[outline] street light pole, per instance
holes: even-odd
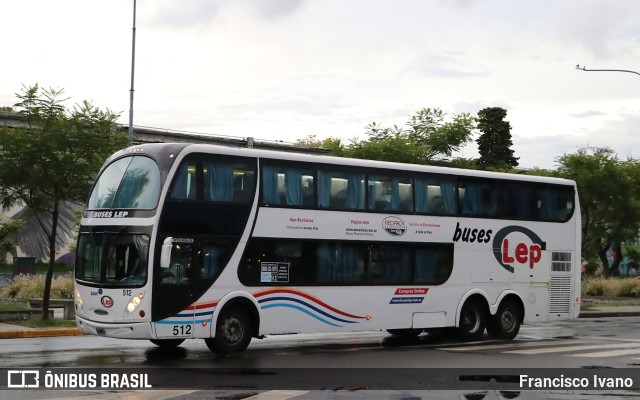
[[[128,133],[129,137],[133,137],[133,111],[134,89],[134,81],[135,59],[135,49],[136,27],[136,0],[133,0],[133,15],[132,38],[132,46],[131,69],[131,76],[130,99],[129,122]]]
[[[578,63],[575,68],[582,71],[591,72],[620,72],[636,74],[636,75],[640,75],[640,72],[632,71],[633,70],[612,69],[588,69],[584,66],[580,66]]]

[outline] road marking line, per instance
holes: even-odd
[[[503,353],[518,354],[540,354],[562,352],[578,351],[582,350],[603,349],[623,348],[636,347],[627,343],[622,343],[620,344],[598,344],[590,345],[572,346],[568,346],[549,348],[536,349],[526,350],[516,350],[503,352]]]
[[[623,342],[640,343],[640,339],[617,338],[616,338],[607,338],[604,340],[610,341]],[[595,337],[589,336],[583,338],[588,341],[593,341],[598,340],[596,341],[601,341],[604,339],[601,337]]]
[[[640,354],[640,349],[636,348],[637,349],[616,350],[600,352],[588,353],[576,355],[568,355],[574,357],[590,357],[594,358],[605,357],[609,357],[622,356],[636,354]]]
[[[271,391],[264,392],[250,397],[248,397],[243,400],[284,400],[299,396],[300,396],[309,392],[307,391],[283,390],[275,390]]]
[[[441,347],[437,349],[441,350],[464,351],[491,349],[499,349],[503,348],[506,349],[510,348],[527,347],[546,346],[550,345],[552,346],[569,344],[580,343],[585,343],[585,340],[541,340],[543,341],[509,343],[490,345],[467,346],[455,347],[449,347],[451,348]]]
[[[125,392],[121,391],[115,392],[116,391],[102,392],[103,391],[95,392],[90,392],[77,397],[66,398],[69,400],[86,400],[90,399],[97,400],[116,400],[120,399],[133,400],[158,400],[169,399],[174,397],[187,395],[196,392],[196,390],[143,390],[139,391]]]

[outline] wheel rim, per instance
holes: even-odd
[[[239,318],[235,317],[230,317],[225,320],[223,326],[222,324],[221,330],[226,342],[231,343],[235,343],[241,340],[244,334],[244,327],[242,322]]]
[[[502,314],[500,320],[502,328],[504,331],[509,332],[513,330],[515,326],[516,322],[515,316],[511,309],[506,309]]]
[[[463,322],[463,326],[466,331],[472,333],[478,330],[480,322],[480,318],[478,314],[475,310],[471,309],[464,314]]]

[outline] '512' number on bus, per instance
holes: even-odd
[[[174,336],[181,336],[190,335],[192,331],[192,326],[190,325],[174,325],[173,328],[173,332],[172,332]]]

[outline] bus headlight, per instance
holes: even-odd
[[[78,289],[75,290],[75,295],[77,303],[80,307],[81,308],[83,308],[83,301],[81,297],[80,293]]]
[[[126,311],[125,316],[134,312],[141,303],[143,298],[144,298],[144,294],[139,292],[136,296],[132,297],[126,307]]]

